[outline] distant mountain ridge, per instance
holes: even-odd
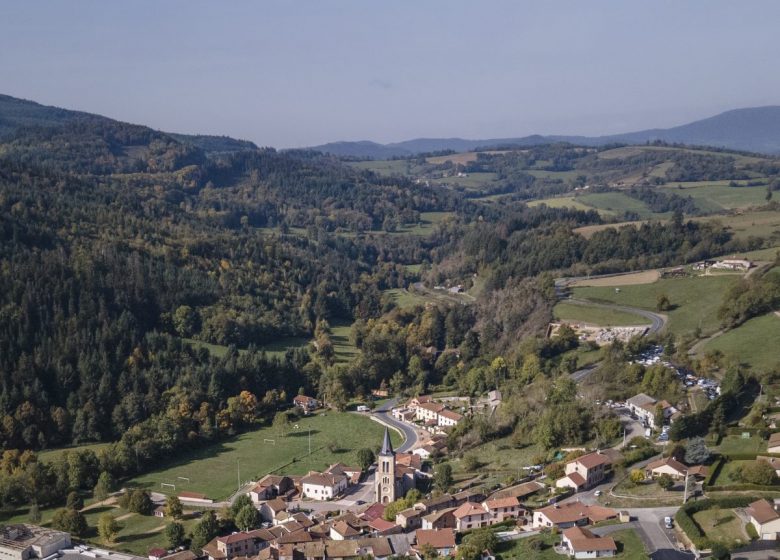
[[[780,153],[780,105],[732,110],[707,118],[667,129],[651,129],[627,133],[599,136],[536,135],[514,138],[500,138],[477,140],[457,138],[419,138],[396,143],[382,144],[369,141],[347,142],[334,142],[312,147],[309,149],[344,157],[357,157],[379,159],[413,156],[417,154],[448,150],[459,152],[498,146],[528,146],[556,142],[564,142],[581,145],[597,146],[615,143],[640,144],[656,141],[723,148],[775,155]]]
[[[110,121],[116,121],[107,117],[84,112],[43,105],[36,102],[17,98],[11,96],[0,94],[0,140],[13,134],[17,129],[27,127],[48,127],[61,126],[78,122],[99,120]],[[254,143],[244,140],[239,140],[225,136],[199,135],[192,135],[162,132],[181,142],[191,144],[201,149],[206,153],[218,153],[257,149]]]

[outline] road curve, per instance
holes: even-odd
[[[384,403],[381,407],[377,408],[372,414],[383,422],[401,431],[404,436],[405,440],[396,450],[398,452],[408,452],[418,443],[419,437],[415,429],[407,424],[399,421],[394,418],[390,412],[392,408],[396,406],[398,402],[398,398],[393,398]]]

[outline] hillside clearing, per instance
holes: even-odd
[[[780,345],[780,317],[773,313],[751,319],[742,325],[711,340],[704,345],[703,352],[710,352],[719,350],[728,358],[733,358],[754,368],[760,370],[767,371],[780,366],[780,354],[776,350]]]
[[[605,277],[584,279],[577,280],[571,284],[574,287],[595,287],[606,286],[610,287],[619,286],[649,284],[655,282],[659,279],[660,275],[659,270],[648,270],[639,272]]]
[[[626,326],[643,325],[648,323],[647,319],[638,315],[618,310],[604,308],[596,306],[580,305],[564,301],[557,304],[553,311],[555,319],[570,322],[579,322],[606,327],[611,326]]]

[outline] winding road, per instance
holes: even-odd
[[[402,432],[405,439],[403,443],[395,450],[398,452],[408,452],[416,446],[419,440],[419,433],[412,426],[394,419],[390,411],[398,404],[398,398],[394,398],[387,401],[380,407],[375,410],[373,414],[379,421]]]

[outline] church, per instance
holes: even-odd
[[[388,430],[386,426],[382,446],[377,458],[377,468],[375,474],[375,502],[386,504],[394,501],[404,496],[406,492],[416,486],[419,465],[412,466],[409,461],[415,459],[419,462],[419,457],[411,454],[403,454],[403,462],[399,464],[398,457],[393,449]]]

